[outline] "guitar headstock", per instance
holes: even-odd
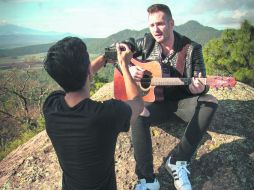
[[[235,78],[233,77],[217,76],[208,76],[206,81],[207,85],[208,85],[212,88],[216,88],[216,89],[220,88],[224,88],[226,87],[231,88],[235,86],[237,82]]]

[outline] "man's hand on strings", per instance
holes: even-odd
[[[131,74],[131,75],[136,82],[140,82],[143,77],[144,73],[144,69],[140,68],[142,67],[136,66],[131,66],[130,68],[129,66],[129,70]]]
[[[189,90],[190,90],[192,94],[197,94],[202,93],[205,89],[205,84],[203,84],[199,78],[203,77],[202,76],[201,72],[200,74],[199,72],[198,77],[192,77],[192,82],[189,86]]]

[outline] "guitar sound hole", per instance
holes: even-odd
[[[144,89],[149,89],[151,82],[151,77],[148,75],[144,75],[142,79],[141,80],[141,87]]]

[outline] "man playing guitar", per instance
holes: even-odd
[[[177,190],[188,190],[192,189],[188,176],[187,163],[190,161],[210,123],[217,108],[217,99],[211,95],[206,94],[210,88],[199,80],[200,77],[206,77],[206,73],[202,53],[202,46],[196,43],[174,31],[174,21],[172,17],[171,12],[168,6],[161,4],[154,4],[148,8],[148,20],[150,32],[140,39],[135,41],[136,51],[134,56],[145,61],[155,60],[160,62],[162,71],[164,77],[180,77],[191,78],[192,82],[188,85],[163,87],[164,101],[145,102],[145,108],[132,127],[132,137],[134,149],[134,155],[136,162],[136,171],[139,181],[135,187],[135,190],[142,189],[158,190],[160,187],[159,183],[154,174],[153,166],[152,145],[150,131],[150,126],[154,124],[158,124],[166,121],[170,121],[174,118],[179,118],[186,122],[187,124],[184,134],[175,150],[170,155],[166,163],[166,168],[174,179],[174,184]],[[134,65],[129,68],[132,76],[138,83],[144,77],[144,69]]]

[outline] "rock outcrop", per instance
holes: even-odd
[[[219,107],[210,128],[193,159],[190,168],[191,175],[190,179],[192,182],[194,190],[247,190],[254,189],[254,89],[247,85],[238,83],[232,91],[226,90],[220,91],[210,90],[210,93],[217,97],[219,101]],[[53,147],[44,130],[28,142],[19,147],[8,155],[5,159],[0,162],[0,189],[5,190],[14,189],[25,190],[29,189],[34,190],[57,190],[61,189],[61,171]],[[164,166],[165,159],[178,143],[184,131],[184,123],[165,123],[159,126],[155,126],[151,128],[154,156],[154,167],[161,185],[162,190],[174,189],[173,185],[173,181],[165,169]],[[118,138],[115,156],[116,160],[116,170],[118,190],[127,190],[132,189],[136,181],[136,177],[134,171],[135,163],[133,155],[133,148],[129,131],[128,133],[122,133]],[[105,100],[113,97],[113,83],[108,83],[101,88],[92,98],[96,100]]]

